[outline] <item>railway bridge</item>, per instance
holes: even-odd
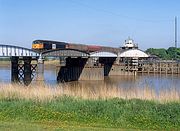
[[[36,76],[35,80],[44,80],[43,74],[44,70],[44,57],[60,57],[60,62],[59,71],[57,77],[57,81],[64,82],[79,80],[103,80],[104,76],[121,75],[136,75],[138,68],[138,58],[146,58],[149,56],[138,49],[133,49],[123,50],[119,48],[116,48],[116,51],[108,50],[108,48],[104,48],[101,50],[92,52],[88,52],[75,49],[59,49],[49,50],[41,52],[38,52],[34,50],[22,47],[7,45],[0,45],[0,57],[10,57],[11,63],[11,78],[12,82],[21,82],[25,84],[25,85],[29,85],[34,77]]]
[[[29,85],[33,78],[36,70],[36,64],[31,64],[32,59],[33,60],[37,60],[39,56],[39,53],[27,48],[15,46],[9,45],[0,45],[0,57],[3,58],[10,57],[11,61],[11,80],[14,82],[24,82],[25,85]]]

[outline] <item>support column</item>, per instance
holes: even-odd
[[[25,85],[29,85],[30,84],[32,80],[31,75],[32,75],[31,64],[31,59],[33,58],[29,57],[25,57],[23,58],[24,62],[24,70],[23,75],[24,73],[24,79],[23,80]]]
[[[38,60],[37,67],[37,76],[36,80],[39,81],[44,81],[44,61],[42,57],[40,56]]]
[[[112,66],[114,63],[116,59],[115,57],[110,58],[108,57],[103,57],[99,58],[99,63],[103,65],[104,65],[104,76],[108,76],[112,68]]]
[[[19,80],[18,76],[19,72],[18,67],[18,63],[19,57],[11,57],[11,81],[14,82],[18,82]]]
[[[173,76],[174,72],[174,68],[175,68],[173,61],[172,64],[171,71],[173,72],[171,72]]]

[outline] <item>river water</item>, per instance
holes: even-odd
[[[81,81],[81,83],[85,83],[89,84],[92,83],[92,84],[96,83],[96,85],[101,84],[108,84],[112,85],[112,84],[117,86],[126,88],[135,87],[143,87],[148,86],[154,88],[171,88],[173,87],[180,88],[180,75],[176,75],[152,74],[139,74],[136,76],[115,76],[105,77],[105,80],[103,81]],[[52,69],[45,69],[44,75],[45,83],[52,85],[57,84],[56,77],[57,77],[57,73],[56,70]],[[9,67],[0,67],[0,82],[6,83],[10,83],[11,78],[11,71]],[[76,83],[75,81],[74,83]]]
[[[67,83],[71,86],[75,87],[79,86],[83,87],[98,88],[104,86],[108,87],[112,86],[125,89],[133,90],[137,88],[141,90],[142,89],[148,88],[149,89],[153,89],[157,94],[162,91],[165,90],[169,92],[172,90],[178,93],[178,98],[180,95],[180,75],[165,75],[149,74],[151,75],[145,74],[139,74],[136,76],[120,76],[104,77],[106,78],[102,81],[85,81],[71,82]],[[58,84],[56,80],[57,73],[55,69],[50,69],[46,68],[44,73],[45,83],[49,85],[56,85]],[[0,83],[11,83],[10,79],[11,73],[10,68],[8,67],[0,67]]]

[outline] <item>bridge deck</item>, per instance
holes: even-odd
[[[18,56],[22,57],[27,56],[35,57],[39,56],[39,53],[30,49],[22,47],[15,46],[9,45],[0,45],[0,57],[7,57]]]

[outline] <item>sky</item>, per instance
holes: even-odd
[[[178,46],[180,47],[180,0],[0,0],[0,44],[8,44],[31,48],[32,41],[37,39],[61,41],[75,43],[119,47],[123,45],[125,39],[129,37],[133,39],[138,44],[140,49],[145,50],[148,48],[166,48],[174,46],[174,20],[177,15],[178,24]]]

